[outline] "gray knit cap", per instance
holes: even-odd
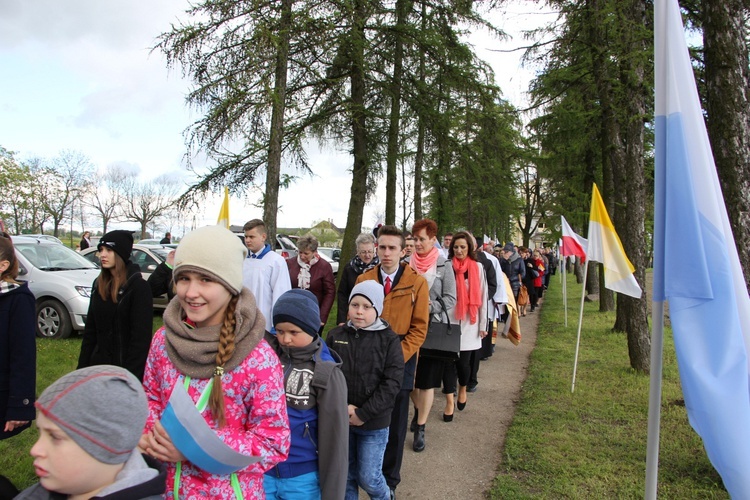
[[[147,399],[140,381],[126,369],[110,365],[98,365],[78,370],[63,376],[47,388],[38,399],[35,405],[40,412],[57,425],[86,452],[98,461],[109,464],[118,464],[126,462],[140,440],[148,414]]]
[[[378,316],[381,316],[383,311],[384,293],[383,285],[374,280],[367,280],[359,283],[353,288],[350,294],[349,303],[355,295],[360,295],[368,299],[372,304],[375,309]]]
[[[205,226],[192,231],[183,237],[178,246],[175,253],[173,274],[175,281],[180,273],[192,271],[208,275],[216,279],[235,295],[240,294],[243,286],[243,262],[247,255],[247,249],[241,240],[229,230],[221,226]]]

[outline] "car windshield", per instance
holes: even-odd
[[[169,252],[173,249],[170,248],[158,247],[154,248],[150,248],[151,252],[155,254],[160,257],[161,257],[162,260],[166,260]]]
[[[47,271],[58,271],[80,269],[96,269],[95,265],[74,251],[62,245],[56,244],[16,243],[14,247],[36,268]]]
[[[277,241],[283,245],[283,248],[288,249],[294,249],[296,250],[297,248],[295,244],[292,240],[287,237],[283,236],[277,236]]]

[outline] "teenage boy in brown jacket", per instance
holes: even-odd
[[[393,331],[399,335],[404,358],[404,378],[392,412],[388,443],[385,452],[383,464],[383,472],[391,492],[391,497],[395,499],[395,490],[400,481],[400,471],[406,434],[408,425],[409,395],[413,387],[419,349],[423,343],[427,334],[429,321],[429,288],[426,280],[410,267],[400,261],[405,252],[405,240],[402,232],[396,226],[387,226],[380,227],[377,237],[377,253],[380,264],[358,276],[357,283],[367,280],[375,280],[384,286],[385,298],[381,317],[389,323]]]

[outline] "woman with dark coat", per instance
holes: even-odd
[[[291,287],[308,290],[315,295],[319,305],[320,317],[320,327],[318,333],[322,333],[323,327],[326,323],[336,295],[335,282],[331,265],[317,254],[318,240],[313,236],[303,236],[297,241],[298,255],[286,260],[291,281]]]
[[[79,244],[80,250],[82,251],[90,247],[91,246],[90,237],[90,233],[89,231],[85,231],[82,236],[81,240]]]
[[[16,281],[19,269],[12,240],[6,232],[0,232],[0,439],[5,439],[19,433],[30,426],[31,421],[35,418],[36,347],[35,340],[35,298],[26,283],[20,283]]]
[[[338,289],[337,294],[337,324],[342,325],[346,323],[347,319],[349,296],[356,283],[356,281],[360,274],[374,267],[380,263],[375,249],[376,245],[376,238],[370,233],[361,233],[355,240],[355,244],[357,253],[344,267]]]
[[[92,286],[92,294],[86,321],[77,369],[95,365],[110,364],[126,368],[142,381],[152,335],[153,319],[153,301],[150,287],[142,277],[139,267],[129,261],[134,239],[130,231],[117,230],[105,234],[100,240],[97,247],[101,263],[101,273]]]

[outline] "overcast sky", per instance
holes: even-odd
[[[179,18],[186,19],[187,0],[0,0],[0,146],[17,153],[22,160],[32,157],[53,158],[63,149],[81,150],[99,169],[113,162],[126,162],[138,171],[142,179],[152,179],[162,174],[172,174],[189,180],[183,159],[185,152],[183,131],[197,116],[186,106],[184,98],[189,86],[178,70],[167,71],[163,55],[150,51],[157,36]],[[341,228],[345,226],[349,195],[351,157],[340,152],[312,147],[308,152],[317,177],[301,179],[291,188],[281,192],[278,225],[282,227],[305,227],[320,219],[330,219]],[[502,44],[481,36],[471,38],[477,50],[496,69],[498,82],[507,98],[519,108],[526,104],[524,93],[533,70],[519,68],[520,52],[502,54],[489,49],[507,49],[524,45],[518,28],[529,28],[552,19],[533,4],[517,0],[515,4],[492,16],[499,27],[514,35],[514,39]],[[249,193],[244,199],[232,198],[230,208],[231,223],[238,224],[262,214],[253,205],[258,193]],[[366,208],[364,226],[371,226],[384,210],[384,198],[381,193]],[[198,224],[215,223],[219,200],[218,196],[206,202]]]

